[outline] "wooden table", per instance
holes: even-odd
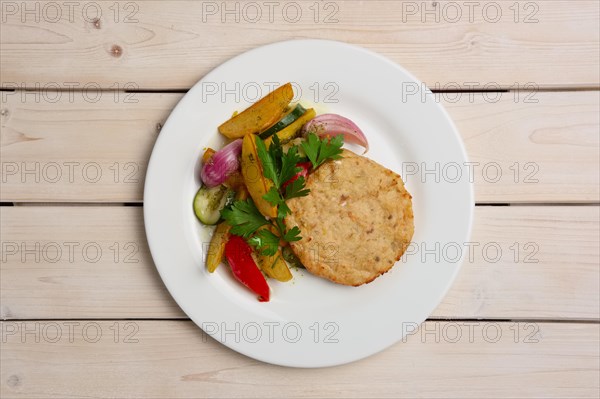
[[[400,1],[218,2],[99,1],[67,3],[2,1],[1,40],[1,310],[2,326],[0,392],[2,397],[139,397],[143,398],[210,397],[596,397],[600,394],[599,199],[600,14],[598,1],[405,2]],[[381,53],[408,69],[435,91],[457,125],[475,167],[476,210],[472,241],[479,245],[464,265],[449,294],[418,332],[388,350],[356,363],[325,369],[291,369],[264,364],[231,351],[205,335],[181,312],[164,287],[149,255],[142,218],[142,192],[147,161],[162,124],[185,91],[210,70],[235,55],[259,45],[292,38],[324,38],[354,43]],[[501,249],[499,257],[482,248]]]

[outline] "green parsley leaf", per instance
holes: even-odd
[[[283,220],[283,218],[279,218],[275,220],[275,224],[280,233],[283,235],[285,234],[285,226]]]
[[[283,198],[281,196],[278,189],[274,186],[272,186],[269,190],[262,198],[269,202],[270,204],[274,206],[278,206],[283,202]]]
[[[264,141],[257,136],[255,136],[257,151],[258,156],[262,166],[264,176],[269,179],[272,180],[276,187],[279,187],[279,183],[277,170],[275,161],[271,154],[271,152],[267,150]]]
[[[283,154],[280,174],[279,178],[279,182],[282,184],[286,182],[292,178],[295,174],[301,170],[298,166],[297,168],[296,165],[299,162],[298,149],[295,145],[289,149],[287,153]]]
[[[324,139],[321,143],[321,147],[319,155],[321,162],[322,163],[328,159],[340,159],[341,157],[343,141],[343,135],[339,135],[334,137],[329,140]]]
[[[285,191],[285,199],[287,200],[293,198],[307,196],[311,190],[305,188],[305,180],[303,176],[299,176],[297,179],[287,185]]]
[[[251,198],[244,201],[235,201],[230,208],[223,209],[221,212],[222,217],[232,226],[231,231],[232,234],[243,236],[244,238],[248,238],[253,233],[261,227],[269,223],[267,219],[259,212]]]
[[[289,230],[283,235],[283,239],[288,242],[298,241],[302,238],[300,235],[301,231],[300,230],[297,226],[294,226],[293,228]]]
[[[262,255],[272,256],[276,254],[279,247],[279,237],[267,229],[261,229],[253,236],[246,241],[260,251]]]
[[[306,140],[301,143],[303,149],[315,169],[329,159],[340,159],[341,157],[343,141],[343,136],[339,135],[330,139],[328,138],[320,139],[313,133],[309,133]]]
[[[281,165],[280,161],[283,155],[283,149],[279,139],[277,135],[276,134],[272,136],[272,142],[269,147],[268,150],[270,154],[272,159],[274,160],[278,170]]]
[[[278,215],[277,218],[283,220],[283,218],[291,213],[291,211],[287,204],[286,205],[285,201],[281,201],[283,202],[279,205],[278,211]]]
[[[263,172],[264,176],[272,181],[277,189],[281,188],[282,184],[292,178],[299,170],[296,166],[299,161],[298,150],[298,146],[293,146],[285,153],[277,137],[273,135],[273,140],[268,150],[263,140],[256,136],[257,152],[263,167]]]
[[[313,165],[316,168],[318,157],[319,150],[320,146],[318,137],[314,133],[309,133],[305,141],[301,143],[302,148]]]

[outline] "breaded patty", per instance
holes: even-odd
[[[414,228],[411,195],[406,191],[401,176],[371,160],[358,155],[345,149],[341,159],[327,162],[307,177],[306,187],[310,189],[309,196],[288,200],[291,212],[284,220],[288,229],[297,226],[301,229],[302,240],[291,243],[293,250],[309,272],[340,284],[357,286],[370,282],[390,269],[401,257],[411,240]]]

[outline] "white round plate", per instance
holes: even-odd
[[[459,269],[470,233],[473,210],[473,189],[465,165],[467,158],[459,135],[447,114],[420,82],[398,65],[381,56],[361,48],[338,42],[315,40],[297,40],[277,43],[254,49],[230,60],[209,73],[182,98],[163,127],[154,147],[147,172],[144,196],[144,214],[147,237],[155,264],[168,290],[186,314],[208,334],[234,350],[261,361],[293,367],[316,367],[338,365],[366,357],[384,349],[413,333],[441,301]],[[199,159],[206,146],[220,147],[222,141],[216,127],[229,118],[234,110],[242,110],[276,87],[289,81],[293,83],[297,99],[316,104],[317,111],[338,113],[355,121],[369,138],[370,150],[366,156],[401,174],[413,199],[415,230],[413,241],[404,257],[387,273],[368,284],[358,287],[338,285],[312,275],[304,270],[295,271],[292,282],[280,283],[270,279],[271,299],[268,303],[257,302],[256,296],[235,280],[225,264],[210,275],[205,268],[203,254],[211,234],[194,218],[192,200],[199,186]]]

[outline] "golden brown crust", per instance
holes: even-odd
[[[411,240],[414,228],[411,197],[399,175],[369,159],[360,156],[344,149],[343,159],[327,162],[307,177],[306,185],[311,191],[308,196],[289,200],[288,204],[292,212],[285,221],[287,227],[299,226],[303,239],[292,244],[292,248],[309,272],[340,284],[356,286],[368,283],[389,270],[401,257]]]

